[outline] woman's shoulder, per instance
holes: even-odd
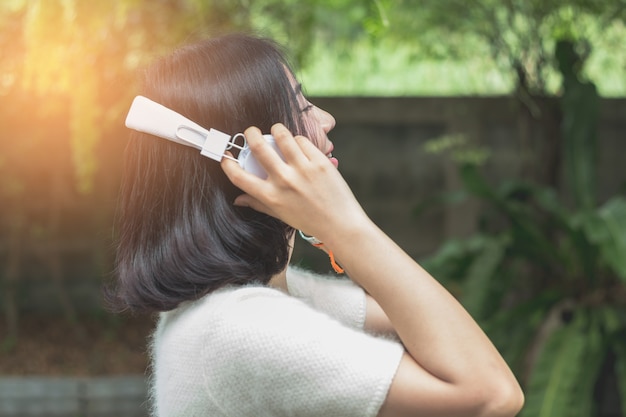
[[[261,286],[245,286],[224,288],[213,292],[195,301],[187,302],[175,309],[161,314],[151,340],[151,347],[153,352],[162,354],[175,353],[177,357],[182,352],[189,356],[198,356],[207,348],[219,351],[251,339],[255,339],[257,335],[270,333],[277,324],[271,317],[277,309],[285,311],[282,305],[292,297],[278,290]]]
[[[281,291],[261,285],[248,285],[250,286],[228,287],[222,288],[193,301],[185,302],[175,309],[159,314],[159,326],[166,326],[177,325],[183,322],[197,323],[202,326],[207,323],[236,317],[241,314],[246,314],[254,306],[272,303],[289,296]]]
[[[155,336],[159,336],[167,333],[174,334],[178,337],[192,335],[196,338],[210,338],[214,341],[218,338],[243,337],[256,332],[267,332],[295,321],[306,321],[308,316],[321,314],[304,302],[280,290],[260,285],[250,285],[246,286],[222,288],[194,301],[186,303],[171,311],[160,314]]]

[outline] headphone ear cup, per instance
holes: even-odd
[[[237,158],[240,165],[245,171],[257,176],[262,179],[266,179],[268,175],[261,165],[256,159],[250,150],[250,147],[245,146],[240,152],[238,158]],[[266,140],[284,161],[284,157],[280,151],[274,139],[271,135],[267,134],[263,136]]]
[[[258,162],[247,146],[239,153],[238,160],[241,166],[245,171],[255,175],[262,179],[267,179],[267,174]]]

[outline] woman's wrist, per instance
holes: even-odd
[[[351,218],[349,222],[344,222],[340,225],[334,228],[330,234],[324,241],[325,247],[333,252],[338,263],[344,267],[348,273],[355,268],[350,263],[362,261],[368,256],[367,252],[377,245],[383,235],[384,235],[377,225],[366,216],[364,215],[359,218]]]
[[[364,212],[358,213],[339,217],[336,222],[328,222],[324,228],[325,230],[316,236],[324,243],[326,247],[334,251],[339,251],[343,245],[350,246],[352,242],[367,234],[372,230],[378,228]]]

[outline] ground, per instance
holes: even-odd
[[[30,314],[20,316],[17,343],[6,343],[7,328],[3,315],[0,324],[0,338],[4,339],[0,349],[0,376],[25,376],[30,375],[47,376],[96,376],[138,374],[145,374],[147,370],[147,341],[154,324],[153,318],[144,316],[117,316],[107,315],[82,317],[75,324],[63,317]]]

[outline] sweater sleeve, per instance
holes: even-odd
[[[316,309],[321,311],[349,326],[359,329],[363,329],[366,315],[365,305],[366,301],[364,290],[348,278],[325,276],[313,273],[297,267],[291,266],[287,270],[287,286],[289,294],[302,300]]]
[[[404,350],[401,344],[376,337],[346,326],[313,309],[298,299],[270,289],[250,288],[236,291],[227,302],[221,305],[219,315],[214,316],[204,335],[206,342],[202,351],[203,378],[206,392],[214,406],[225,415],[248,416],[349,416],[361,417],[376,416],[386,396]]]

